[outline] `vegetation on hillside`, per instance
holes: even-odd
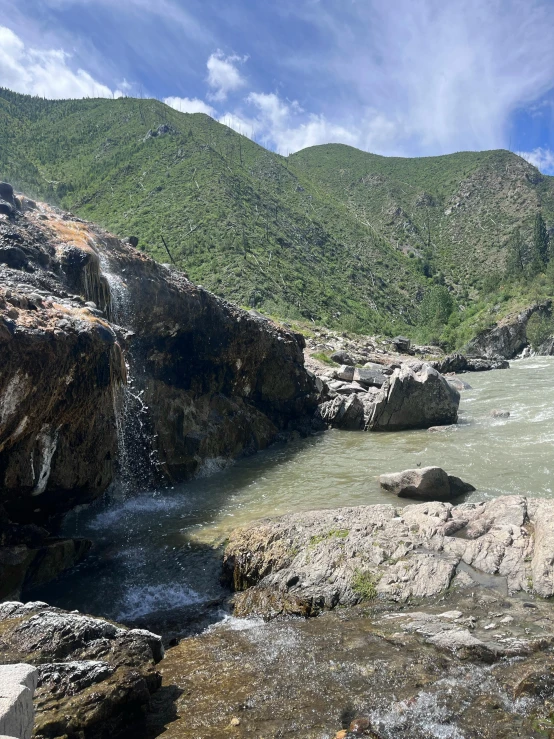
[[[550,292],[548,228],[554,223],[554,185],[533,167],[508,151],[495,151],[416,159],[378,157],[343,145],[315,146],[284,159],[204,115],[180,113],[153,99],[47,101],[0,89],[0,178],[9,180],[20,190],[76,212],[122,236],[138,235],[141,247],[161,261],[171,260],[197,282],[233,301],[285,319],[309,320],[352,332],[408,333],[426,342],[441,341],[454,348],[506,311]]]

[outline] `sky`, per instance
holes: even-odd
[[[285,156],[304,147],[333,142],[345,143],[381,155],[424,156],[504,147],[518,153],[547,174],[554,174],[554,0],[0,0],[0,86],[46,98],[139,96],[157,98],[184,112],[204,112]]]

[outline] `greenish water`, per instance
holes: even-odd
[[[466,499],[481,500],[508,493],[544,497],[552,496],[554,463],[554,358],[534,358],[512,363],[511,370],[463,375],[473,388],[462,392],[459,426],[440,432],[418,431],[383,434],[332,431],[307,439],[294,441],[240,461],[217,474],[166,490],[137,493],[124,499],[109,495],[92,507],[70,514],[65,524],[65,534],[90,537],[95,545],[91,555],[78,568],[32,595],[59,606],[128,621],[172,608],[195,607],[220,595],[218,580],[219,557],[212,551],[213,542],[221,542],[232,528],[258,518],[305,509],[398,502],[379,490],[378,475],[417,466],[437,465],[473,484],[478,489]],[[509,419],[496,419],[489,414],[495,409],[511,411]]]

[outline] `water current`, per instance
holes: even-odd
[[[64,535],[89,537],[95,543],[91,554],[81,565],[47,587],[31,594],[58,606],[129,622],[172,608],[200,606],[221,596],[218,578],[220,560],[212,545],[221,543],[232,528],[261,517],[301,510],[391,502],[391,498],[379,490],[378,475],[417,466],[439,465],[478,488],[466,500],[482,500],[504,494],[520,494],[539,497],[552,497],[554,462],[554,358],[533,358],[513,362],[510,370],[464,375],[473,388],[462,392],[459,425],[441,432],[417,431],[383,434],[334,431],[276,446],[260,454],[239,461],[217,473],[185,484],[155,491],[111,492],[92,506],[72,512],[64,523]],[[510,418],[495,418],[490,414],[494,409],[510,411]]]

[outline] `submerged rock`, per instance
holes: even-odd
[[[36,665],[39,674],[35,702],[36,714],[34,736],[38,739],[52,739],[63,736],[114,737],[128,728],[131,722],[141,718],[152,693],[158,689],[161,679],[154,665],[164,656],[160,637],[142,630],[128,630],[104,620],[63,611],[40,602],[29,603],[5,602],[0,605],[0,659],[5,662],[23,661]]]
[[[473,486],[453,476],[448,475],[441,467],[426,467],[407,470],[397,473],[381,475],[380,480],[381,488],[401,498],[411,498],[419,500],[426,500],[447,501],[466,493],[476,490]]]
[[[457,422],[460,397],[458,392],[450,386],[442,375],[426,363],[414,362],[400,366],[385,383],[375,401],[367,426],[371,431],[391,431],[415,428],[427,428],[431,426],[452,424]]]

